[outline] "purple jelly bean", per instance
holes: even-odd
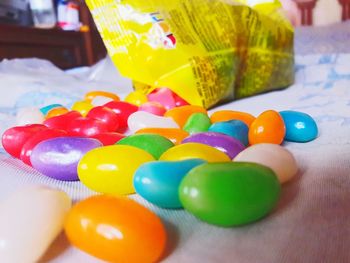
[[[239,140],[227,135],[221,133],[215,132],[204,132],[200,133],[196,133],[191,135],[183,140],[182,143],[186,143],[193,142],[205,144],[215,148],[225,153],[232,159],[240,152],[245,149],[245,147]]]
[[[98,140],[90,138],[72,137],[61,137],[43,141],[34,148],[30,157],[32,165],[35,169],[47,176],[56,179],[66,181],[74,181],[79,180],[77,172],[77,165],[81,158],[89,151],[103,145]]]

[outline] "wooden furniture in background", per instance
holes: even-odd
[[[317,0],[294,0],[296,3],[300,11],[301,15],[301,24],[304,25],[312,25],[313,23],[313,17],[312,12],[316,4]]]
[[[92,19],[88,9],[82,1],[80,7],[80,19],[86,29],[81,32],[69,31],[64,31],[58,28],[50,29],[42,29],[9,25],[0,25],[0,60],[4,59],[36,57],[49,60],[62,69],[91,65],[95,63],[106,56],[106,50]]]

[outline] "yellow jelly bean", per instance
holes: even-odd
[[[129,93],[124,100],[126,102],[133,104],[137,106],[139,106],[143,104],[148,101],[148,99],[146,95],[139,91],[134,91],[130,93]]]
[[[159,160],[166,161],[184,160],[186,159],[199,158],[205,160],[209,162],[231,162],[230,158],[226,154],[215,148],[204,144],[198,143],[185,143],[173,147],[169,149],[160,156]]]
[[[78,101],[74,103],[71,109],[71,110],[76,111],[77,111],[82,114],[81,115],[85,117],[90,110],[94,107],[89,101]]]
[[[91,102],[95,97],[100,96],[109,98],[115,101],[119,101],[120,100],[119,96],[113,93],[104,91],[92,91],[87,93],[86,93],[84,97],[84,100],[89,101]]]
[[[130,194],[135,192],[133,185],[133,176],[135,172],[141,164],[155,160],[153,156],[144,150],[128,145],[114,145],[110,146],[102,147],[91,150],[83,156],[78,165],[78,175],[81,182],[91,189],[95,191],[110,194]]]

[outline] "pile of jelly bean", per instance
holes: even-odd
[[[20,159],[46,176],[59,180],[70,181],[80,180],[87,187],[102,194],[80,201],[71,209],[63,192],[39,189],[31,190],[35,200],[35,193],[42,191],[42,195],[51,193],[61,203],[62,211],[69,212],[63,224],[62,216],[49,217],[55,227],[50,236],[44,238],[49,244],[59,232],[59,225],[64,225],[65,233],[72,244],[93,256],[112,262],[153,262],[161,259],[166,243],[166,233],[160,219],[150,211],[134,201],[120,196],[136,193],[154,205],[169,209],[185,209],[201,220],[211,224],[226,227],[243,225],[259,220],[274,209],[279,199],[282,184],[290,180],[297,173],[298,167],[292,154],[281,145],[283,141],[306,142],[315,139],[318,134],[316,122],[308,115],[301,112],[268,110],[255,117],[248,113],[231,110],[219,110],[210,115],[203,107],[191,105],[168,89],[160,88],[148,95],[136,91],[131,93],[122,101],[116,94],[100,91],[89,92],[69,109],[56,103],[39,109],[20,112],[17,116],[18,126],[6,130],[2,137],[3,148],[12,156]],[[27,257],[34,261],[45,250],[46,243],[38,253]],[[18,203],[21,195],[17,195]]]

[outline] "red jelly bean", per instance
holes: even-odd
[[[128,127],[127,122],[129,116],[133,113],[137,111],[138,111],[138,106],[132,104],[127,102],[119,101],[112,101],[107,103],[103,106],[110,108],[111,109],[118,115],[119,119],[119,128],[124,129]]]
[[[107,107],[99,106],[97,106],[90,110],[88,114],[87,115],[88,118],[91,118],[99,120],[107,124],[108,130],[109,132],[113,132],[117,130],[119,126],[119,118],[117,114],[111,109]]]
[[[76,111],[70,111],[70,112],[58,116],[52,117],[44,121],[44,125],[45,125],[50,128],[54,129],[67,130],[68,127],[71,122],[76,119],[83,116],[78,112]]]
[[[104,133],[98,134],[92,137],[100,141],[104,146],[113,145],[120,140],[126,136],[120,133],[114,132],[107,132],[109,133]]]
[[[8,153],[14,157],[19,158],[21,153],[22,148],[26,141],[38,132],[49,129],[44,125],[38,124],[31,124],[29,125],[12,127],[5,131],[2,137],[2,144],[4,148]]]
[[[29,165],[31,165],[30,158],[32,151],[35,146],[42,141],[52,138],[67,136],[67,132],[62,130],[52,129],[46,129],[38,132],[26,141],[22,148],[20,155],[20,159],[25,163]]]
[[[67,128],[68,133],[71,135],[75,136],[92,137],[98,134],[108,132],[108,128],[107,124],[99,120],[90,118],[83,117],[79,117],[70,122]]]

